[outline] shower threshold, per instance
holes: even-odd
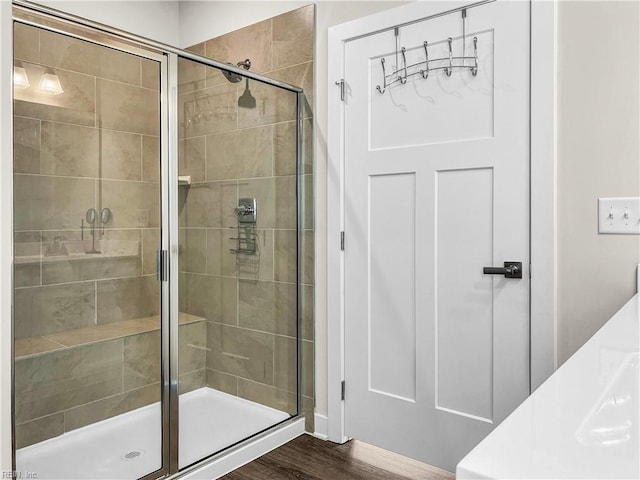
[[[54,479],[136,479],[161,468],[161,406],[159,402],[64,434],[60,436],[17,450],[16,455],[17,471],[23,473],[23,478]],[[223,449],[290,417],[287,413],[206,387],[179,396],[179,464],[182,468]]]

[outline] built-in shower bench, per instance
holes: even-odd
[[[15,339],[15,357],[17,358],[75,347],[160,330],[160,315],[152,316],[116,322],[71,330],[44,336]],[[180,312],[178,322],[180,326],[204,321],[205,318]]]

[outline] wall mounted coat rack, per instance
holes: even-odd
[[[408,78],[419,75],[424,79],[428,78],[431,72],[443,69],[447,77],[451,76],[454,70],[459,69],[466,69],[470,71],[473,76],[477,76],[478,68],[477,37],[473,37],[473,56],[465,56],[466,36],[466,9],[462,9],[463,32],[462,39],[462,56],[454,56],[453,51],[453,41],[452,37],[447,38],[448,46],[448,57],[432,58],[429,57],[429,45],[427,41],[422,42],[425,55],[425,59],[412,64],[407,64],[406,51],[406,47],[398,48],[399,26],[394,29],[396,44],[395,49],[396,65],[396,69],[388,74],[386,73],[385,58],[381,58],[381,64],[383,76],[383,85],[376,85],[376,89],[380,94],[384,94],[387,88],[395,83],[405,84]],[[400,55],[402,64],[398,67],[398,61]]]

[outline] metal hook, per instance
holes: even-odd
[[[471,67],[471,72],[473,76],[477,76],[478,70],[478,63],[477,42],[477,37],[473,37],[474,53],[474,65],[475,66]]]
[[[376,89],[380,94],[384,94],[386,90],[387,85],[386,82],[386,78],[385,59],[381,57],[381,62],[383,74],[383,85],[384,85],[381,89],[380,85],[376,85]]]
[[[445,72],[448,77],[452,76],[453,66],[453,60],[452,43],[452,39],[450,36],[447,41],[448,41],[449,53],[449,67],[445,67]]]
[[[402,76],[399,77],[401,84],[405,84],[407,80],[407,65],[406,56],[405,51],[406,53],[406,48],[402,46],[401,51],[403,63],[404,76],[400,75]]]
[[[425,52],[425,69],[420,72],[423,78],[427,79],[429,75],[429,63],[428,46],[428,42],[424,40],[423,45]]]

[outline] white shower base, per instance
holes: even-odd
[[[136,479],[160,468],[161,462],[161,408],[159,402],[70,432],[34,445],[17,450],[16,455],[17,470],[22,473],[23,479],[36,474],[38,479]],[[180,396],[179,409],[179,462],[180,468],[190,465],[206,456],[223,449],[288,418],[288,414],[268,407],[205,387]]]

